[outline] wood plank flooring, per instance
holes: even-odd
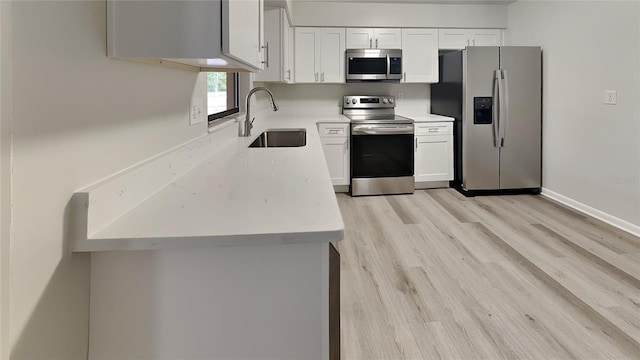
[[[525,195],[466,198],[452,189],[418,190],[414,195],[355,197],[339,193],[338,200],[346,226],[345,239],[338,244],[341,257],[341,359],[640,359],[640,239],[540,196]]]

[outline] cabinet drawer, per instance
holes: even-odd
[[[322,137],[344,137],[349,136],[349,123],[321,123],[317,126],[319,127],[319,135]]]
[[[415,135],[444,135],[453,133],[453,122],[435,122],[433,123],[415,123]]]

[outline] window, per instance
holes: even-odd
[[[209,123],[215,120],[231,114],[239,112],[238,99],[238,73],[216,72],[207,72],[208,114],[208,119]]]

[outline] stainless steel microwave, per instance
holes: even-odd
[[[398,49],[346,49],[346,82],[379,81],[399,82],[402,77],[402,50]]]

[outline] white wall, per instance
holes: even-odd
[[[507,5],[471,5],[449,4],[423,4],[391,3],[339,2],[315,1],[295,1],[293,8],[293,26],[333,26],[372,27],[437,27],[492,28],[505,28],[507,24]]]
[[[640,3],[636,1],[520,1],[508,6],[509,27],[506,32],[506,44],[511,45],[540,45],[543,49],[543,187],[554,192],[634,225],[640,227]],[[617,90],[618,104],[614,106],[603,104],[605,89]]]
[[[13,5],[12,27],[13,133],[13,235],[11,239],[11,310],[10,335],[12,359],[86,359],[88,342],[90,258],[88,254],[71,254],[69,250],[68,227],[69,214],[68,203],[73,192],[148,157],[206,133],[206,124],[188,127],[189,104],[199,74],[185,71],[106,58],[106,24],[105,1],[15,1]],[[196,94],[204,97],[204,86],[198,84]]]
[[[343,96],[348,95],[394,95],[397,99],[396,113],[400,115],[425,114],[430,113],[430,84],[390,84],[386,83],[366,84],[351,83],[347,84],[325,84],[321,85],[309,84],[295,84],[291,85],[271,83],[263,84],[272,91],[278,104],[283,111],[294,111],[301,114],[306,113],[316,115],[331,115],[340,114]]]

